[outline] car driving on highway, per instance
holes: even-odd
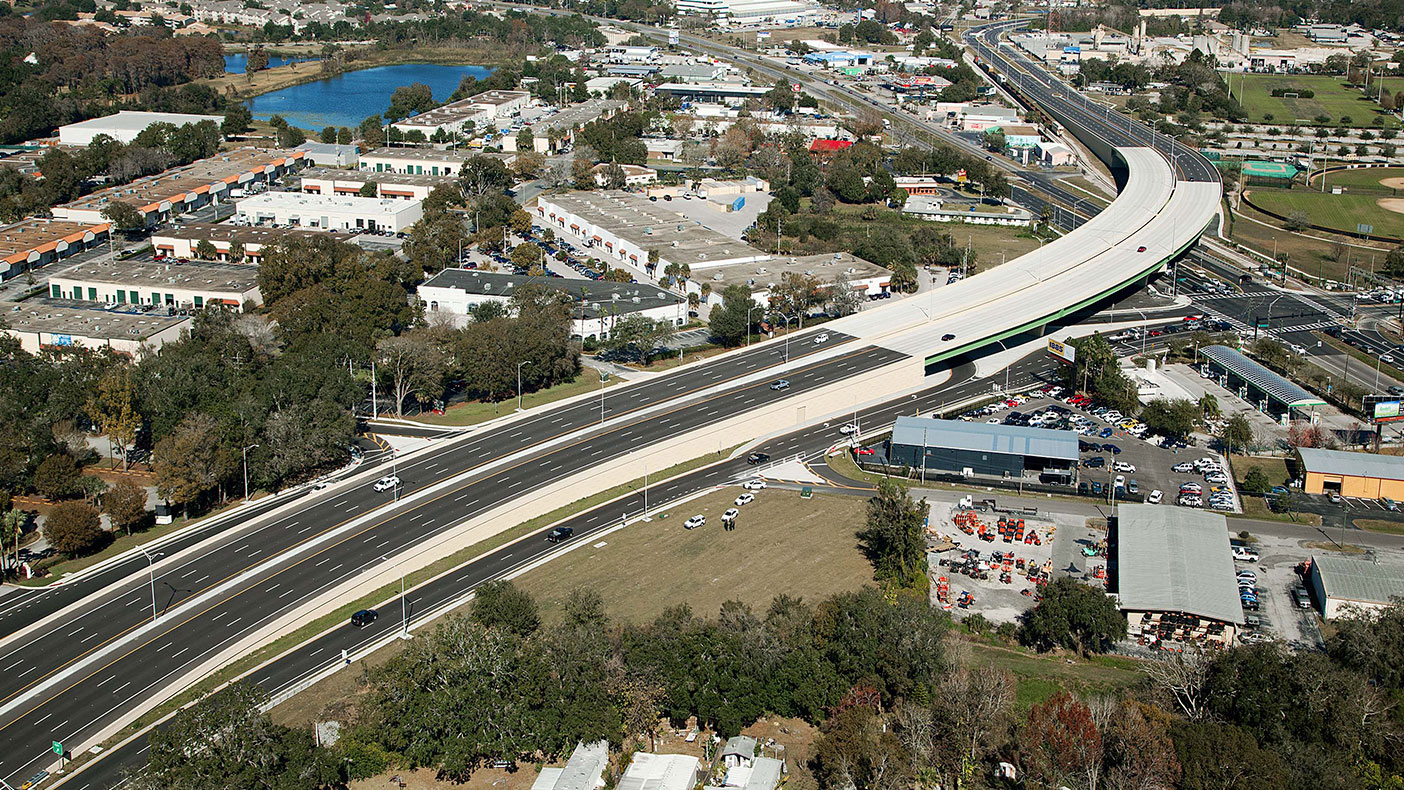
[[[546,536],[547,543],[558,543],[568,539],[573,536],[573,528],[564,526],[552,529]]]
[[[401,486],[401,481],[397,476],[391,475],[383,477],[376,481],[373,485],[374,490],[378,492],[386,491]]]
[[[353,627],[359,628],[363,628],[374,622],[378,617],[378,611],[371,609],[364,609],[356,612],[351,616],[350,623]]]
[[[779,391],[786,390],[790,387],[790,382],[784,379],[780,379],[770,384],[769,388],[773,391]]]

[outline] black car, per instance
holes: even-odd
[[[1077,490],[1079,495],[1086,496],[1089,492],[1089,487],[1088,483],[1084,482],[1079,482]]]
[[[353,627],[360,628],[366,627],[378,619],[378,614],[377,610],[367,609],[355,612],[351,617],[350,623]]]
[[[1105,457],[1097,456],[1086,460],[1083,465],[1086,467],[1101,467],[1105,466],[1106,461]]]
[[[949,341],[954,339],[956,335],[949,333],[942,335],[941,340],[944,341]]]
[[[747,463],[753,465],[759,464],[770,460],[770,455],[762,452],[754,452],[747,456]]]
[[[557,543],[568,539],[573,536],[573,528],[569,527],[558,527],[551,530],[546,537],[547,542],[552,543]]]

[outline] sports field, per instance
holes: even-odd
[[[1404,193],[1404,167],[1372,167],[1329,172],[1326,176],[1327,187],[1368,188],[1378,191],[1389,189],[1399,193]],[[1312,187],[1320,188],[1320,179],[1312,179]]]
[[[1400,201],[1399,209],[1404,210],[1404,198],[1392,198],[1378,194],[1346,194],[1336,195],[1303,189],[1287,190],[1257,188],[1250,191],[1248,199],[1258,206],[1286,217],[1297,211],[1303,212],[1313,225],[1334,229],[1346,234],[1355,234],[1358,223],[1373,225],[1373,234],[1404,239],[1404,213],[1398,213],[1382,206],[1379,201]]]
[[[1350,117],[1349,127],[1371,127],[1377,115],[1383,118],[1383,127],[1398,127],[1398,122],[1391,116],[1383,112],[1375,101],[1366,98],[1360,90],[1346,86],[1338,77],[1315,75],[1232,74],[1229,80],[1234,96],[1239,98],[1249,119],[1255,122],[1267,121],[1266,115],[1271,115],[1271,123],[1286,124],[1296,122],[1309,123],[1318,115],[1328,115],[1332,124],[1340,123],[1343,117]],[[1270,94],[1277,88],[1293,91],[1311,90],[1314,95],[1311,99],[1275,97]]]

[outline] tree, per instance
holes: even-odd
[[[474,592],[474,599],[470,609],[470,618],[485,628],[503,628],[522,637],[528,637],[537,631],[541,623],[538,607],[531,595],[519,589],[509,581],[501,580],[487,583],[478,587]]]
[[[412,115],[432,109],[436,106],[431,87],[423,83],[414,83],[410,85],[397,87],[392,94],[389,106],[385,112],[384,117],[393,121],[397,121]]]
[[[245,259],[246,253],[244,244],[240,241],[231,241],[228,253],[228,260],[232,263],[242,263]]]
[[[646,366],[650,365],[654,354],[658,351],[662,341],[672,334],[674,328],[672,322],[667,320],[655,320],[636,313],[632,313],[615,323],[606,346],[615,349],[633,346]]]
[[[41,495],[53,502],[70,496],[74,491],[80,472],[74,459],[66,453],[54,453],[43,460],[34,472],[34,486]]]
[[[926,500],[913,501],[905,488],[889,480],[879,482],[877,495],[868,500],[866,527],[858,532],[859,546],[874,568],[874,578],[878,581],[899,588],[907,588],[925,591],[929,584],[927,569],[925,538],[923,532],[927,510]]]
[[[405,400],[412,396],[426,396],[431,393],[436,396],[442,384],[446,361],[441,351],[427,336],[407,333],[396,337],[385,338],[377,344],[377,354],[380,364],[380,371],[390,379],[392,397],[397,417],[402,417]]]
[[[147,518],[147,490],[127,480],[121,480],[111,486],[102,497],[103,512],[107,514],[114,530],[121,529],[128,535]]]
[[[1021,642],[1040,650],[1048,650],[1058,647],[1075,650],[1082,654],[1105,652],[1126,635],[1126,622],[1114,602],[1102,591],[1068,577],[1061,577],[1044,587],[1043,595],[1037,605],[1025,615],[1020,632]]]
[[[1124,790],[1174,787],[1180,775],[1180,768],[1168,730],[1166,718],[1162,711],[1131,700],[1119,702],[1106,700],[1099,715],[1093,714],[1103,738],[1103,771],[1106,786],[1112,790]]]
[[[1031,709],[1021,742],[1027,746],[1025,770],[1047,787],[1075,786],[1092,788],[1096,786],[1103,759],[1103,740],[1086,705],[1066,691],[1061,691]]]
[[[721,305],[712,309],[709,315],[709,326],[711,334],[723,345],[730,347],[740,345],[750,333],[753,316],[760,314],[759,306],[752,297],[750,289],[742,284],[732,284],[723,289]]]
[[[1193,432],[1201,415],[1200,407],[1196,402],[1186,399],[1171,399],[1158,398],[1148,403],[1139,417],[1153,432],[1164,436],[1181,439]]]
[[[855,313],[860,309],[864,299],[864,290],[853,287],[847,272],[841,271],[835,275],[833,284],[828,290],[828,311],[840,317]]]
[[[541,265],[545,254],[543,248],[532,242],[527,242],[522,244],[518,244],[512,251],[510,258],[515,265],[523,269],[530,269]]]
[[[216,488],[223,476],[220,455],[224,450],[214,418],[207,414],[194,413],[187,416],[167,436],[157,443],[153,453],[153,468],[158,495],[187,509]]]
[[[114,200],[101,210],[101,215],[110,221],[118,231],[131,231],[146,227],[146,215],[130,203]]]
[[[1244,492],[1252,494],[1263,494],[1270,490],[1272,484],[1265,472],[1259,467],[1255,466],[1248,470],[1243,479],[1242,484],[1242,488]]]
[[[515,138],[516,150],[520,154],[535,150],[535,136],[530,128],[524,127],[518,133]]]
[[[44,537],[54,549],[71,557],[84,556],[99,548],[109,536],[102,530],[98,510],[89,504],[81,502],[66,502],[55,507],[46,518],[44,526]]]
[[[1235,413],[1228,418],[1221,428],[1218,436],[1219,440],[1229,454],[1233,454],[1235,450],[1242,451],[1252,444],[1254,437],[1252,425],[1247,416],[1241,413]]]
[[[1183,773],[1179,786],[1185,790],[1219,790],[1223,788],[1254,787],[1282,787],[1288,785],[1282,760],[1273,751],[1261,748],[1252,736],[1239,727],[1205,721],[1172,722],[1170,730],[1177,759]]]
[[[1200,412],[1204,418],[1210,420],[1217,419],[1221,414],[1221,408],[1216,396],[1213,393],[1205,392],[1198,402]]]
[[[617,190],[624,189],[627,184],[627,175],[619,164],[611,162],[602,167],[597,177],[597,181],[604,189]]]
[[[218,254],[216,249],[210,240],[202,239],[196,243],[193,249],[195,257],[202,260],[215,260]]]
[[[246,105],[237,102],[231,104],[225,112],[220,128],[221,133],[227,138],[237,137],[248,131],[252,122],[252,113]]]
[[[469,198],[481,198],[495,194],[499,195],[513,183],[512,175],[500,160],[479,155],[468,159],[461,168],[458,182],[463,194]]]

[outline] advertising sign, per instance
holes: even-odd
[[[1075,358],[1075,348],[1055,339],[1050,338],[1047,347],[1049,354],[1068,363],[1074,362]]]
[[[1377,424],[1398,421],[1404,418],[1404,414],[1401,414],[1401,401],[1397,398],[1386,399],[1382,398],[1367,399],[1372,422]]]

